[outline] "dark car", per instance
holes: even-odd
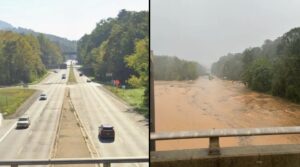
[[[41,94],[39,100],[47,100],[47,98],[46,94],[42,93],[44,94]]]
[[[99,133],[98,135],[100,139],[109,139],[114,140],[115,136],[115,132],[113,126],[108,124],[102,124],[99,128]]]
[[[79,76],[83,76],[82,72],[81,74],[80,72]]]
[[[62,74],[62,79],[66,79],[66,74]]]

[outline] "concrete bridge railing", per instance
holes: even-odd
[[[222,137],[230,137],[251,136],[276,135],[298,134],[300,134],[300,126],[296,126],[292,127],[275,127],[259,128],[255,128],[233,129],[214,129],[210,130],[194,131],[171,132],[163,132],[151,133],[150,136],[150,140],[154,141],[161,140],[170,140],[181,139],[202,138],[209,138],[209,149],[208,154],[211,155],[220,155],[220,149],[219,138]],[[151,150],[154,151],[156,150]]]
[[[103,167],[109,167],[114,163],[118,164],[121,163],[148,163],[150,158],[146,157],[113,157],[111,158],[70,158],[50,159],[24,159],[4,160],[0,160],[0,166],[6,166],[17,167],[20,165],[64,165],[83,164],[103,164]]]

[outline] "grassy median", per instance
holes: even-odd
[[[73,66],[71,65],[68,79],[68,84],[73,84],[77,83],[74,72]]]
[[[112,86],[106,85],[105,84],[105,88],[106,88],[128,103],[129,105],[134,107],[136,111],[137,111],[142,114],[146,117],[148,117],[148,107],[144,106],[143,103],[144,97],[144,93],[145,89],[143,88],[125,89],[117,88]]]
[[[9,115],[14,113],[22,103],[26,101],[36,90],[30,89],[19,89],[5,88],[1,88],[0,91],[0,112],[4,114],[2,115]]]

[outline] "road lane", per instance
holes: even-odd
[[[97,152],[97,157],[112,157],[135,156],[148,156],[148,123],[141,115],[126,111],[130,108],[113,97],[108,93],[98,88],[99,84],[91,83],[86,83],[86,77],[80,77],[77,71],[74,72],[79,84],[69,85],[71,93],[71,98],[74,105],[91,141],[93,146]],[[62,105],[64,92],[66,87],[66,80],[60,79],[63,73],[67,74],[67,79],[69,73],[65,70],[61,70],[57,73],[51,74],[39,84],[29,86],[33,88],[39,89],[46,93],[48,97],[47,101],[35,101],[28,109],[25,114],[29,115],[32,121],[31,125],[28,129],[20,130],[13,129],[0,143],[0,159],[46,158],[50,158],[53,145]],[[112,143],[103,143],[98,140],[98,126],[103,123],[110,123],[116,128],[116,140]],[[118,164],[112,166],[148,166],[148,164]]]
[[[56,132],[56,128],[58,124],[59,116],[61,110],[62,100],[66,84],[66,80],[61,80],[61,73],[67,73],[67,70],[60,70],[60,72],[51,74],[44,80],[39,84],[31,86],[29,87],[40,89],[47,94],[48,99],[45,101],[40,101],[37,99],[29,108],[24,114],[29,115],[31,122],[31,126],[27,129],[18,130],[14,128],[0,143],[0,159],[12,159],[35,158],[50,158],[50,152],[52,148]]]
[[[73,102],[75,108],[78,113],[81,120],[86,129],[88,134],[97,150],[98,154],[102,157],[110,157],[133,156],[148,156],[148,127],[147,122],[142,116],[132,112],[127,112],[130,108],[119,102],[117,103],[115,99],[108,93],[98,88],[99,84],[91,83],[86,82],[87,77],[79,77],[79,73],[75,69],[75,75],[79,84],[71,86],[71,98]],[[113,125],[115,129],[116,133],[116,138],[114,142],[110,143],[104,143],[99,141],[98,136],[98,125],[108,123]],[[137,165],[139,164],[131,165],[125,165],[128,166],[147,166],[147,164]]]

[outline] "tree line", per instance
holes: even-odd
[[[295,28],[273,41],[269,40],[265,40],[264,44],[260,47],[248,48],[241,53],[229,54],[220,58],[219,60],[212,65],[212,73],[219,77],[224,78],[224,77],[231,80],[237,80],[241,81],[251,89],[262,92],[269,93],[273,95],[283,97],[295,102],[300,102],[300,28]]]
[[[164,56],[154,56],[153,59],[153,63],[154,63],[153,67],[154,73],[154,79],[157,80],[192,80],[196,79],[201,75],[207,74],[206,73],[206,71],[204,67],[198,63],[194,61],[190,61],[182,60],[176,57]]]
[[[116,18],[108,18],[97,23],[96,28],[89,34],[84,35],[77,43],[77,55],[78,61],[82,64],[82,68],[84,72],[95,77],[97,80],[105,82],[113,80],[119,80],[122,84],[126,84],[131,87],[148,87],[149,63],[149,12],[143,11],[137,12],[121,10]],[[149,98],[146,91],[145,98]],[[149,100],[145,99],[145,103]]]
[[[77,41],[73,41],[57,36],[49,34],[36,32],[30,29],[25,28],[21,27],[15,27],[8,23],[0,20],[0,30],[7,31],[11,31],[19,34],[32,35],[36,37],[37,37],[42,34],[48,39],[52,42],[54,42],[60,49],[62,53],[67,55],[74,54],[76,53]]]
[[[41,34],[37,37],[30,35],[23,35],[16,33],[8,31],[0,31],[0,85],[8,85],[22,82],[26,83],[31,82],[37,79],[42,76],[46,73],[46,66],[54,65],[62,63],[64,57],[61,55],[59,47],[51,42]]]

